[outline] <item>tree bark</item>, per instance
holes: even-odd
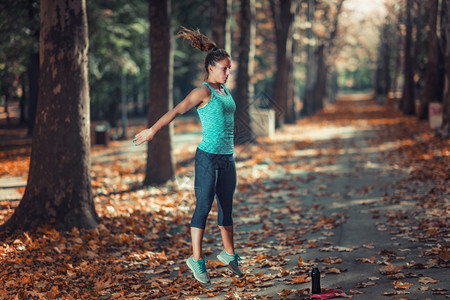
[[[298,118],[297,106],[298,106],[296,102],[297,98],[297,88],[294,73],[294,51],[297,51],[297,44],[293,38],[291,38],[290,46],[291,48],[290,52],[291,54],[289,58],[288,64],[287,87],[288,85],[287,94],[285,116],[285,120],[284,120],[286,124],[295,124]]]
[[[150,75],[148,109],[148,123],[150,127],[163,115],[172,108],[172,72],[173,66],[171,36],[171,26],[170,19],[171,15],[170,6],[170,0],[163,0],[159,1],[149,0],[150,38]],[[172,148],[171,141],[173,126],[170,124],[158,132],[152,141],[148,145],[148,150],[146,172],[146,176],[144,180],[144,185],[157,185],[165,183],[174,176],[174,166],[172,156]]]
[[[413,6],[413,0],[407,0],[406,9],[406,14],[407,18],[406,23],[406,35],[405,39],[404,60],[404,79],[403,94],[401,104],[401,109],[404,114],[409,115],[415,115],[414,83],[414,63],[413,56],[412,27],[412,17],[411,17]]]
[[[418,116],[421,120],[428,120],[428,107],[430,102],[438,100],[440,94],[438,90],[439,82],[438,76],[439,72],[438,70],[439,50],[437,37],[436,32],[437,28],[438,0],[429,0],[429,33],[428,49],[426,71],[425,84],[422,98],[421,99]]]
[[[314,107],[316,112],[324,107],[323,100],[325,95],[326,81],[327,68],[325,60],[326,60],[325,55],[325,45],[323,44],[318,47],[317,52],[317,75],[316,84],[314,90],[314,99],[315,103]]]
[[[25,88],[27,84],[26,79],[26,73],[22,73],[20,76],[20,81],[23,88],[22,96],[20,98],[19,106],[20,110],[20,114],[19,125],[23,125],[26,124],[25,109],[26,105],[27,93],[27,89]]]
[[[382,80],[383,78],[382,85],[382,92],[384,96],[387,96],[391,88],[392,83],[391,82],[390,66],[391,64],[391,45],[389,42],[385,42],[382,46],[383,47],[382,52],[383,52],[382,61]],[[388,38],[389,30],[389,25],[385,25],[384,31],[385,31],[386,38]]]
[[[441,46],[442,46],[445,65],[445,83],[443,101],[443,120],[441,128],[441,132],[445,138],[450,137],[450,0],[443,0],[442,8],[441,29],[442,35]]]
[[[313,91],[314,107],[314,112],[324,108],[324,100],[326,93],[327,82],[328,63],[328,59],[329,53],[331,48],[333,48],[334,42],[338,32],[339,16],[342,10],[344,0],[339,0],[336,5],[336,14],[330,16],[335,18],[330,20],[333,24],[332,29],[329,34],[328,38],[326,38],[324,42],[317,47],[317,56],[316,54],[317,61],[316,65],[317,69],[316,77]]]
[[[393,53],[394,57],[394,69],[392,79],[392,89],[394,97],[395,98],[397,98],[397,93],[399,89],[398,78],[399,80],[399,75],[401,72],[401,62],[402,64],[401,55],[401,45],[398,43],[393,46],[391,53]],[[400,22],[396,22],[395,25],[395,34],[394,36],[397,40],[401,38],[401,33]],[[399,20],[401,17],[401,10],[399,10],[398,15]]]
[[[306,80],[303,103],[302,115],[307,116],[313,115],[315,111],[314,90],[316,75],[317,66],[316,65],[316,60],[314,56],[314,47],[312,43],[314,33],[313,30],[314,19],[315,9],[315,0],[308,0],[308,5],[307,18],[309,25],[306,32],[307,36],[308,42],[306,46],[307,55]]]
[[[211,15],[212,39],[216,44],[218,48],[224,49],[231,55],[230,23],[230,9],[232,4],[232,0],[213,0],[211,7]]]
[[[376,76],[375,89],[376,96],[385,97],[387,96],[391,88],[391,76],[390,72],[391,56],[391,42],[392,44],[390,33],[390,27],[393,26],[386,21],[386,22],[382,27],[378,64]]]
[[[87,60],[88,42],[85,0],[66,2],[60,1],[40,0],[41,19],[40,42],[40,68],[39,95],[35,128],[33,133],[31,158],[28,181],[24,196],[11,218],[2,226],[2,230],[31,230],[48,223],[59,229],[69,230],[74,227],[93,228],[97,226],[99,219],[95,211],[91,187],[90,162],[90,146],[89,91],[87,75]]]
[[[242,144],[254,141],[254,135],[251,128],[250,109],[250,105],[252,97],[251,78],[253,71],[253,63],[254,51],[252,51],[252,45],[254,48],[254,32],[251,27],[254,26],[254,4],[254,0],[240,0],[241,5],[239,25],[240,29],[239,51],[238,72],[237,70],[236,88],[234,94],[236,102],[235,123],[235,142],[238,144]]]
[[[276,127],[279,128],[284,124],[286,114],[288,109],[288,89],[292,88],[289,84],[289,76],[291,52],[292,34],[291,36],[293,15],[292,10],[293,0],[270,0],[271,8],[274,21],[276,36],[276,63],[277,67],[275,75],[272,105],[276,112]]]

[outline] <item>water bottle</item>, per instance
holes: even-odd
[[[318,268],[319,267],[313,267],[312,272],[311,270],[312,286],[312,294],[317,294],[321,293],[320,280],[320,272]]]

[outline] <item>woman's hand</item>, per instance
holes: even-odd
[[[136,135],[133,141],[133,142],[136,146],[140,145],[145,142],[151,141],[153,138],[155,134],[154,129],[152,128],[147,129],[143,130]]]
[[[167,125],[171,122],[178,116],[183,114],[190,109],[195,107],[201,104],[205,100],[209,101],[211,97],[211,92],[209,88],[205,86],[200,87],[202,88],[197,88],[190,92],[188,96],[174,108],[162,116],[151,128],[143,130],[136,135],[133,142],[136,146],[140,145],[145,142],[153,140],[155,134],[162,128]]]

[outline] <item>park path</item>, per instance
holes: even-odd
[[[323,273],[322,288],[339,288],[355,299],[382,299],[389,296],[410,299],[443,298],[450,283],[448,264],[448,237],[449,208],[448,165],[443,180],[436,179],[410,180],[414,165],[404,162],[408,159],[402,149],[426,143],[424,136],[430,138],[425,124],[402,116],[391,107],[370,99],[367,95],[353,95],[340,98],[337,102],[315,116],[286,127],[278,132],[274,140],[243,150],[239,171],[245,185],[241,186],[237,198],[242,200],[236,207],[239,234],[237,240],[245,252],[251,254],[249,272],[256,273],[267,270],[267,258],[253,256],[256,252],[278,262],[267,273],[278,276],[274,285],[267,288],[262,294],[298,296],[298,290],[310,287],[310,281],[293,287],[288,285],[303,281],[307,269],[317,264]],[[419,206],[420,201],[428,197],[432,190],[440,190],[434,197],[441,204],[436,207]],[[420,222],[440,223],[435,231],[420,228]],[[256,159],[257,163],[246,168],[245,159]],[[429,216],[444,207],[435,218]],[[432,164],[420,167],[433,168]]]

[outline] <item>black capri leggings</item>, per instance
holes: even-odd
[[[212,206],[215,196],[217,196],[218,210],[218,217],[217,221],[219,226],[228,226],[233,225],[232,214],[233,197],[236,186],[236,169],[233,154],[212,154],[197,148],[195,156],[195,185],[196,207],[191,220],[191,227],[201,228],[204,229],[206,224],[207,218]]]

